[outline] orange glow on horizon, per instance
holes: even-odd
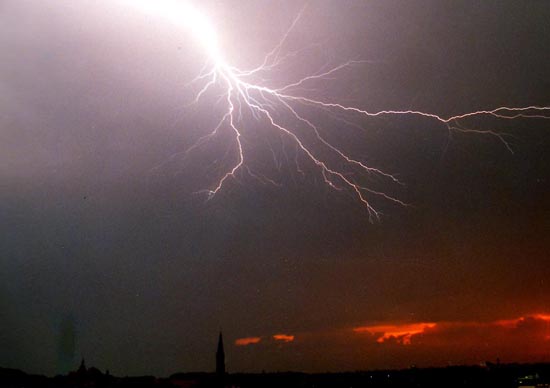
[[[246,337],[244,338],[236,339],[235,341],[235,345],[240,346],[245,346],[253,344],[257,344],[257,343],[261,342],[261,337]]]
[[[544,321],[550,323],[550,314],[545,314],[541,313],[522,316],[517,318],[491,321],[487,322],[441,322],[437,323],[431,322],[407,323],[392,323],[368,326],[362,326],[353,328],[354,333],[369,333],[376,337],[376,342],[383,343],[393,338],[399,343],[403,345],[411,345],[411,340],[412,336],[423,333],[428,329],[438,327],[442,325],[456,327],[487,327],[496,326],[508,329],[516,329],[520,323],[530,319]],[[550,335],[545,338],[550,340]]]
[[[518,318],[505,320],[500,320],[487,323],[490,325],[496,325],[501,326],[507,328],[513,328],[517,327],[519,323],[528,319],[532,319],[550,322],[550,314],[533,314],[531,315],[526,315]]]
[[[273,334],[273,339],[277,340],[275,341],[280,341],[285,342],[285,343],[294,341],[295,337],[294,335],[280,334],[275,334],[274,336]]]
[[[357,333],[369,333],[379,337],[375,340],[379,343],[382,343],[392,338],[394,338],[400,343],[404,345],[410,345],[412,336],[423,332],[428,328],[432,328],[436,326],[436,323],[414,323],[412,324],[401,324],[385,325],[363,326],[354,328],[353,331]]]

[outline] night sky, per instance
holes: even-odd
[[[206,57],[196,41],[182,31],[108,0],[0,0],[0,366],[53,375],[75,369],[83,356],[88,364],[118,375],[152,374],[162,376],[178,371],[213,371],[218,331],[223,328],[228,371],[330,371],[478,363],[499,358],[503,362],[550,361],[550,120],[531,118],[506,120],[484,117],[462,121],[471,129],[488,129],[507,134],[513,153],[494,135],[452,132],[433,120],[407,116],[368,119],[345,115],[356,127],[322,116],[326,137],[356,157],[397,176],[404,186],[373,178],[373,186],[411,205],[405,207],[376,197],[372,203],[383,215],[372,223],[367,210],[348,190],[336,191],[325,185],[318,170],[304,163],[298,167],[279,135],[268,132],[264,121],[252,119],[248,124],[258,135],[247,143],[251,163],[277,184],[264,183],[241,171],[210,201],[199,191],[212,187],[230,161],[231,139],[222,137],[188,155],[183,152],[210,129],[223,114],[212,95],[192,106],[193,92],[185,85],[199,73]],[[266,82],[291,82],[324,66],[354,58],[369,62],[312,84],[308,95],[369,109],[414,109],[446,116],[501,106],[550,106],[550,2],[542,0],[395,1],[311,0],[289,38],[286,51],[309,47]],[[228,61],[242,68],[254,67],[281,38],[305,3],[299,1],[206,1],[194,2],[214,23]]]

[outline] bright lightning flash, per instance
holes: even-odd
[[[222,59],[219,51],[217,35],[213,27],[210,23],[208,19],[187,1],[169,0],[123,0],[128,4],[140,10],[144,13],[160,19],[166,20],[175,25],[186,27],[203,46],[214,62],[221,63]]]
[[[310,106],[334,114],[341,121],[347,122],[340,114],[355,114],[367,118],[380,116],[401,115],[418,116],[437,121],[450,131],[470,132],[495,136],[511,151],[511,147],[501,133],[491,130],[467,129],[460,120],[477,116],[490,116],[500,119],[533,118],[550,119],[550,107],[542,106],[510,107],[503,106],[494,109],[471,112],[449,117],[413,110],[386,110],[372,112],[353,106],[301,96],[297,92],[313,80],[325,79],[346,68],[362,63],[362,61],[349,61],[276,88],[268,87],[256,81],[262,73],[272,71],[296,53],[281,55],[282,48],[303,12],[299,14],[276,47],[266,55],[259,67],[246,71],[233,67],[224,60],[214,28],[206,17],[187,1],[167,0],[123,0],[128,5],[136,8],[154,17],[158,17],[185,28],[193,35],[204,48],[209,58],[207,65],[193,81],[202,85],[194,101],[197,102],[210,88],[219,88],[226,107],[225,112],[212,132],[202,137],[188,152],[225,130],[231,131],[235,145],[236,160],[207,192],[210,198],[221,190],[229,179],[234,178],[238,170],[243,169],[259,180],[273,182],[269,178],[253,173],[246,163],[246,153],[242,143],[246,135],[241,128],[243,109],[248,109],[257,120],[262,120],[268,126],[293,142],[298,150],[317,167],[327,185],[335,190],[347,190],[354,194],[368,209],[370,219],[379,218],[379,213],[371,204],[372,195],[406,206],[404,202],[394,197],[368,187],[360,182],[366,177],[374,175],[396,183],[400,183],[396,177],[350,156],[343,150],[333,145],[323,136],[314,122],[299,113],[298,106]],[[288,114],[302,128],[310,132],[325,152],[332,154],[332,159],[324,158],[303,140],[296,129],[279,119],[282,113]]]

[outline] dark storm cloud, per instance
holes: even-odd
[[[398,344],[381,348],[374,338],[358,339],[338,330],[383,322],[491,321],[548,311],[549,193],[548,124],[544,120],[500,121],[495,120],[467,123],[512,132],[513,155],[496,138],[453,134],[424,119],[378,119],[364,123],[365,132],[328,131],[330,138],[383,169],[399,175],[406,188],[380,185],[413,205],[405,209],[378,202],[385,215],[380,224],[369,225],[366,212],[349,196],[327,189],[313,170],[303,179],[292,163],[271,171],[283,186],[264,186],[242,175],[208,203],[194,192],[211,186],[228,146],[224,139],[186,158],[181,152],[216,123],[217,108],[209,103],[185,108],[191,92],[182,86],[198,73],[204,59],[195,43],[170,28],[128,15],[110,2],[72,1],[11,1],[0,4],[0,307],[3,325],[0,340],[0,365],[51,374],[60,368],[58,350],[68,316],[76,336],[75,363],[82,354],[90,364],[121,374],[166,374],[178,370],[212,370],[218,329],[224,327],[229,370],[291,369],[330,370],[407,365],[414,354]],[[321,48],[271,81],[286,80],[339,58],[361,58],[373,61],[356,73],[343,75],[342,81],[319,86],[324,99],[342,98],[373,110],[417,108],[445,115],[501,105],[550,105],[547,71],[550,62],[546,30],[550,8],[545,2],[323,1],[311,3],[291,42],[291,49],[318,42]],[[205,2],[204,7],[218,25],[231,60],[244,65],[255,63],[273,46],[302,5],[291,2]],[[233,347],[236,338],[266,337],[257,347]],[[303,343],[299,333],[326,333],[329,345],[320,350],[321,337]],[[260,147],[254,152],[259,164],[272,166],[272,155]],[[436,362],[439,354],[426,342],[424,360]],[[285,344],[266,338],[283,333],[297,337]]]

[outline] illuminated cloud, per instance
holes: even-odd
[[[263,353],[248,353],[252,364],[257,361],[258,354],[267,354],[268,347],[279,345],[289,368],[304,359],[310,359],[315,370],[347,370],[397,368],[406,368],[413,364],[423,367],[454,365],[472,365],[490,361],[494,362],[498,357],[503,363],[518,362],[550,362],[550,316],[542,314],[530,314],[512,319],[499,320],[495,319],[483,322],[472,320],[459,321],[421,322],[380,322],[353,327],[324,328],[317,331],[299,331],[292,342],[284,342],[283,338],[291,335],[279,333],[263,337],[262,345],[253,348]],[[322,346],[321,353],[318,346]]]
[[[192,6],[190,2],[186,1],[168,0],[158,0],[154,1],[146,0],[121,0],[125,4],[140,10],[144,13],[150,15],[169,21],[177,26],[186,27],[196,39],[200,42],[211,57],[215,58],[216,61],[221,61],[218,44],[217,34],[213,26],[208,19],[199,10]]]
[[[550,340],[550,314],[534,314],[527,316],[504,320],[498,320],[486,322],[449,322],[429,323],[423,322],[402,324],[398,323],[364,326],[357,327],[352,330],[356,333],[368,333],[375,337],[377,343],[383,343],[392,340],[397,343],[403,345],[419,344],[426,345],[438,345],[456,343],[475,343],[480,341],[486,344],[494,342],[498,343],[505,335],[509,344],[516,340],[520,343],[531,343],[540,340],[546,341]]]
[[[240,346],[245,346],[255,344],[257,344],[261,342],[261,337],[247,337],[243,338],[240,338],[235,340],[235,345]]]
[[[294,341],[295,337],[294,335],[280,334],[275,334],[274,336],[273,334],[273,339],[277,341],[285,342],[285,343]]]
[[[415,323],[411,324],[380,325],[370,326],[363,326],[354,328],[353,331],[357,333],[369,333],[377,337],[376,342],[381,343],[391,339],[396,339],[398,343],[405,345],[411,345],[411,336],[424,332],[426,328],[431,328],[435,327],[436,323]]]

